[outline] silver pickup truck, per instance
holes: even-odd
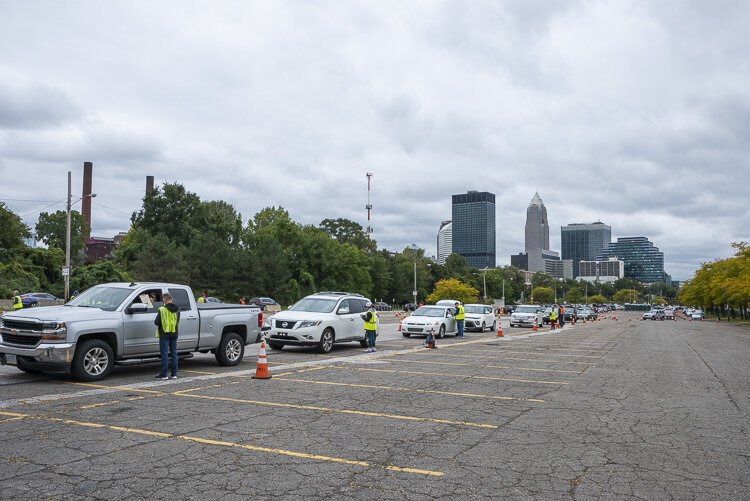
[[[0,364],[13,365],[26,372],[48,372],[70,371],[75,378],[86,381],[101,380],[109,374],[115,364],[123,364],[152,360],[159,357],[159,344],[154,321],[164,293],[169,292],[180,311],[178,350],[181,356],[195,352],[214,353],[218,363],[225,366],[236,366],[243,358],[245,345],[259,342],[261,337],[262,313],[258,307],[209,303],[197,304],[190,288],[182,285],[161,283],[109,283],[90,288],[65,305],[20,310],[0,316]]]

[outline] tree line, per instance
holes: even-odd
[[[680,291],[679,298],[681,304],[699,306],[714,314],[719,318],[723,316],[748,320],[748,305],[750,301],[750,248],[745,241],[731,244],[736,251],[733,257],[702,264],[692,279],[685,282]]]
[[[374,300],[402,304],[413,301],[414,276],[419,303],[446,294],[460,294],[462,300],[481,301],[504,298],[508,304],[525,302],[549,303],[555,300],[576,303],[602,298],[601,303],[616,300],[618,294],[634,301],[658,296],[671,300],[677,295],[673,287],[657,284],[648,288],[630,279],[622,279],[614,284],[589,283],[573,280],[560,281],[543,273],[536,273],[527,285],[525,272],[510,266],[481,270],[468,266],[464,258],[456,254],[451,254],[443,265],[435,263],[421,248],[410,246],[398,252],[378,248],[358,223],[344,218],[322,220],[318,226],[297,224],[283,207],[266,207],[245,222],[233,206],[223,201],[204,201],[177,183],[166,183],[145,195],[142,207],[131,215],[131,227],[111,259],[88,263],[82,251],[86,236],[82,216],[73,210],[71,290],[83,290],[99,283],[114,281],[162,281],[188,284],[198,293],[203,290],[225,301],[237,302],[241,297],[269,296],[286,306],[310,293],[328,290],[356,292]],[[62,296],[64,284],[61,269],[64,263],[65,233],[65,212],[42,213],[35,228],[36,238],[45,244],[47,248],[29,248],[23,242],[32,232],[16,214],[0,203],[0,294],[6,298],[14,288],[25,292],[42,291]],[[449,286],[435,289],[437,283],[451,278],[459,282],[443,282]]]

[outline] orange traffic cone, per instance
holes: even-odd
[[[497,337],[504,337],[502,327],[500,323],[498,323]]]
[[[537,332],[538,330],[537,324],[535,323],[532,328],[533,333],[534,332]]]
[[[265,341],[262,341],[260,347],[258,363],[256,369],[256,375],[251,377],[254,379],[269,379],[272,377],[269,373],[268,369],[268,365],[265,346]]]
[[[399,323],[398,328],[398,332],[401,332],[402,330],[402,325],[403,324]]]

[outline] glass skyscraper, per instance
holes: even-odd
[[[480,268],[490,267],[495,268],[496,259],[495,194],[487,192],[470,191],[465,194],[452,195],[452,242],[453,252],[463,256],[466,260],[469,266]]]
[[[667,276],[664,271],[664,254],[652,243],[645,237],[619,237],[616,242],[609,243],[599,256],[602,261],[614,257],[618,258],[625,263],[625,277],[633,279],[645,284],[665,282]]]
[[[525,252],[528,253],[536,249],[549,250],[549,227],[546,208],[537,191],[531,201],[527,209],[527,216],[525,228]]]
[[[573,261],[573,271],[574,277],[578,277],[579,273],[579,262],[583,260],[588,261],[596,260],[602,253],[606,245],[611,242],[611,227],[606,225],[601,222],[596,222],[589,224],[571,224],[561,227],[561,252],[563,260],[569,259]]]
[[[452,221],[443,221],[440,226],[437,238],[437,263],[441,265],[445,264],[446,259],[453,252],[452,237]]]

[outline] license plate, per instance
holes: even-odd
[[[5,356],[6,364],[11,365],[17,365],[17,355],[7,354]]]

